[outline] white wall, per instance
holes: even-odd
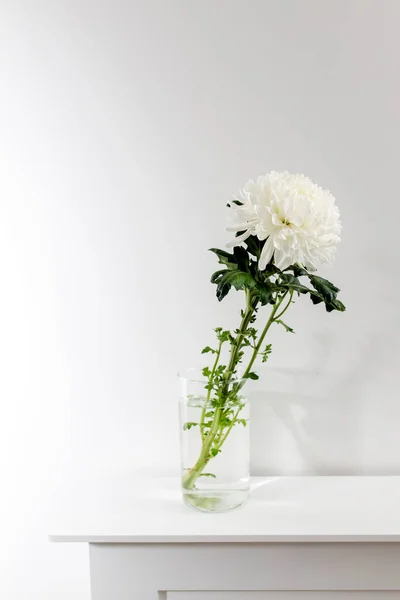
[[[398,365],[400,360],[397,275],[399,205],[394,151],[399,137],[398,35],[399,2],[377,0],[136,0],[1,0],[0,5],[0,147],[1,341],[2,353],[0,441],[2,541],[0,552],[0,595],[8,600],[89,599],[86,548],[49,545],[45,537],[50,488],[62,481],[66,470],[79,464],[90,468],[177,472],[176,370],[198,363],[200,349],[211,340],[215,325],[236,326],[239,298],[228,298],[219,306],[208,278],[216,263],[206,248],[224,243],[225,202],[249,178],[274,168],[304,172],[335,194],[342,212],[343,240],[334,268],[323,272],[342,288],[347,313],[327,315],[304,300],[293,309],[290,321],[298,335],[273,332],[274,352],[269,371],[253,396],[253,466],[256,473],[400,473]]]

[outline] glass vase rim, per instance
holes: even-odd
[[[194,367],[186,369],[182,372],[177,372],[177,378],[182,381],[189,381],[195,383],[208,384],[209,380],[204,376],[202,374],[202,369]],[[235,377],[228,378],[227,382],[231,384],[240,383],[248,382],[248,378]]]

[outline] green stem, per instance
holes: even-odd
[[[241,324],[239,328],[237,336],[235,342],[231,346],[231,351],[229,364],[227,369],[225,373],[225,378],[227,383],[234,371],[236,364],[237,356],[241,350],[241,346],[245,332],[249,325],[255,309],[255,307],[252,307],[251,300],[251,296],[249,290],[246,290],[246,310],[243,316]]]
[[[223,414],[224,404],[216,408],[210,431],[204,437],[204,418],[211,394],[211,390],[208,391],[206,404],[203,408],[201,418],[202,446],[200,454],[198,459],[194,466],[185,474],[182,480],[183,487],[188,490],[192,490],[197,479],[201,474],[208,463],[213,457],[210,451],[216,439],[215,450],[220,450],[236,422],[239,414],[243,407],[239,407],[225,433],[220,424],[221,416]],[[230,360],[224,376],[221,393],[222,398],[228,395],[229,381],[235,370],[237,363],[239,353],[241,349],[244,336],[255,310],[252,305],[250,292],[246,289],[246,298],[247,306],[235,340],[231,345]],[[273,323],[282,316],[291,304],[293,292],[286,292],[274,305],[269,318],[256,345],[254,347],[252,356],[246,369],[243,375],[243,380],[247,378],[258,355],[267,333]],[[210,378],[211,383],[217,365],[219,360],[222,343],[217,353],[217,357],[212,370]],[[289,293],[289,300],[283,309],[278,313],[281,306]],[[237,385],[237,391],[239,391],[242,384]]]
[[[211,392],[211,387],[210,387],[207,394],[206,401],[202,410],[200,421],[200,429],[202,442],[204,442],[204,424],[205,416],[208,406],[210,400]],[[216,368],[218,364],[220,358],[223,341],[220,341],[218,349],[209,379],[209,383],[212,383]]]
[[[213,456],[210,453],[212,445],[218,433],[220,425],[219,424],[223,406],[216,409],[214,416],[212,425],[210,430],[206,436],[202,435],[203,444],[200,455],[195,465],[187,472],[183,478],[182,482],[184,489],[192,489],[197,479]],[[226,396],[228,392],[229,380],[235,369],[238,354],[242,346],[243,338],[253,315],[255,309],[252,305],[250,292],[246,289],[246,310],[243,316],[235,341],[231,346],[230,360],[224,378],[224,382],[222,392],[222,397]],[[203,407],[202,416],[206,414]],[[201,427],[202,431],[205,428]]]
[[[276,320],[280,318],[286,311],[290,305],[292,301],[293,294],[293,290],[289,292],[289,300],[287,304],[283,310],[277,315],[275,315],[274,319]],[[286,297],[287,293],[283,296],[282,300]]]
[[[256,359],[260,351],[262,345],[264,341],[266,335],[273,322],[278,318],[276,314],[286,296],[287,296],[288,292],[287,291],[275,305],[274,305],[269,318],[263,331],[254,349],[252,356],[248,365],[243,375],[243,379],[247,378]],[[289,302],[283,311],[278,315],[281,316],[285,312],[290,304],[290,300]]]
[[[185,489],[193,489],[195,482],[204,469],[207,464],[212,457],[210,454],[211,447],[218,430],[221,411],[221,408],[216,408],[212,426],[210,431],[206,437],[202,447],[200,455],[196,463],[185,475],[182,480],[182,484]]]
[[[242,410],[243,406],[240,406],[236,412],[230,424],[222,438],[223,439],[219,439],[218,444],[218,449],[222,449],[221,448],[229,434],[233,427],[241,410]]]

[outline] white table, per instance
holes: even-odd
[[[295,477],[254,479],[252,497],[247,505],[235,511],[218,515],[198,513],[185,506],[180,499],[179,481],[171,479],[138,480],[132,477],[121,477],[103,481],[77,483],[57,501],[50,540],[56,542],[89,542],[92,595],[93,600],[383,600],[400,599],[400,477]]]

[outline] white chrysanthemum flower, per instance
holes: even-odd
[[[339,211],[334,198],[329,191],[324,190],[303,175],[272,171],[268,174],[260,177],[255,181],[250,180],[235,198],[241,205],[232,204],[230,209],[234,216],[227,231],[242,232],[228,246],[238,246],[251,235],[256,235],[260,241],[264,241],[259,262],[259,269],[264,270],[273,256],[277,268],[284,269],[291,265],[298,263],[310,270],[315,270],[317,264],[329,263],[333,260],[337,244],[340,240],[341,223]]]

